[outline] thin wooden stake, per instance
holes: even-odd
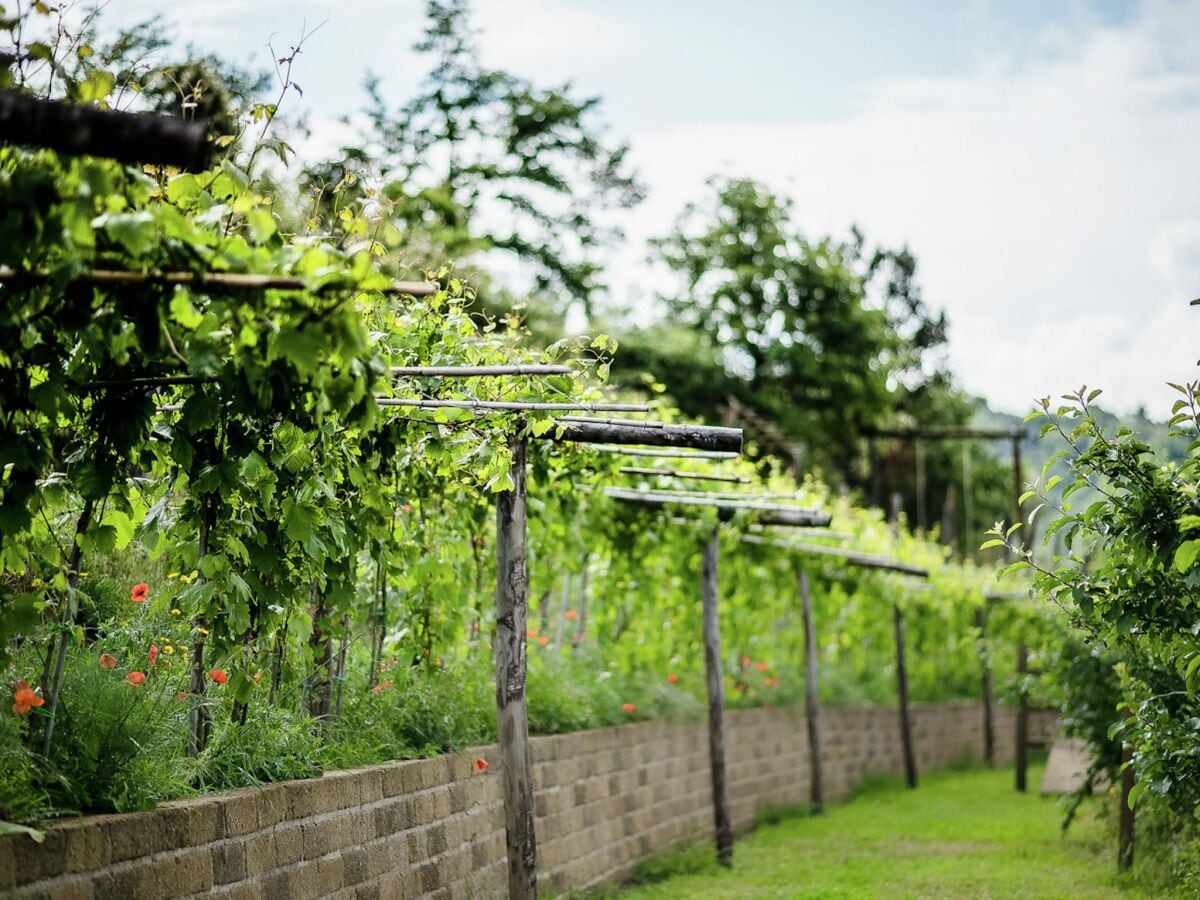
[[[1132,763],[1132,747],[1127,741],[1122,748],[1122,762],[1119,817],[1118,852],[1118,870],[1125,871],[1131,868],[1134,860],[1135,812],[1130,806],[1129,800],[1135,781],[1135,773]]]
[[[702,611],[709,714],[709,738],[716,849],[719,865],[731,868],[733,857],[733,830],[728,788],[726,777],[724,729],[724,688],[722,671],[718,605],[719,525],[713,527],[712,533],[703,550],[702,569]]]
[[[502,771],[510,899],[529,900],[537,897],[537,856],[534,825],[533,783],[528,735],[526,692],[528,575],[526,557],[526,441],[520,434],[524,423],[518,423],[518,434],[510,438],[512,489],[500,493],[497,498],[497,556],[496,629],[493,647],[496,677],[497,718]]]
[[[995,748],[994,715],[992,684],[990,665],[986,643],[987,635],[988,609],[986,598],[983,603],[976,611],[976,623],[979,633],[979,647],[978,651],[981,665],[981,695],[983,718],[984,761],[990,767],[995,765]]]
[[[823,780],[821,750],[819,690],[819,668],[817,635],[815,626],[809,580],[804,569],[800,568],[797,575],[798,590],[801,600],[805,634],[805,659],[806,671],[805,698],[810,767],[810,791],[812,812],[817,813],[823,812]]]
[[[899,706],[899,721],[907,787],[913,789],[917,787],[918,779],[911,729],[909,709],[907,675],[905,653],[905,625],[902,612],[898,604],[893,604],[893,614],[898,698]]]
[[[1025,792],[1027,788],[1028,746],[1028,709],[1025,680],[1028,672],[1028,649],[1022,641],[1017,648],[1016,669],[1018,681],[1019,698],[1016,718],[1015,775],[1015,787],[1018,792]]]
[[[521,364],[505,365],[463,366],[394,366],[389,369],[391,375],[399,377],[482,377],[516,375],[542,376],[571,374],[571,368],[563,365]]]

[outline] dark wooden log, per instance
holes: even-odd
[[[1128,802],[1135,782],[1135,774],[1132,764],[1132,750],[1129,743],[1124,743],[1122,750],[1122,761],[1118,839],[1118,870],[1125,871],[1131,868],[1134,860],[1135,813]]]
[[[810,766],[810,792],[812,812],[817,813],[823,812],[823,781],[820,724],[818,644],[809,581],[806,573],[802,567],[797,574],[797,586],[801,601],[805,635],[805,656],[806,676],[805,691],[806,719]]]
[[[918,777],[912,738],[908,694],[905,639],[905,625],[902,612],[898,604],[893,604],[893,614],[899,717],[899,722],[906,781],[907,788],[917,788]]]
[[[611,420],[600,422],[584,422],[577,420],[559,420],[556,428],[548,435],[557,440],[572,442],[671,447],[724,452],[740,452],[742,447],[742,429],[691,425],[666,425],[661,428],[650,429],[633,423],[617,424]]]
[[[1027,788],[1028,748],[1028,704],[1026,694],[1027,687],[1025,683],[1028,672],[1028,652],[1025,643],[1020,643],[1017,648],[1016,669],[1018,684],[1018,704],[1016,716],[1015,739],[1015,787],[1018,792],[1025,792]]]
[[[500,493],[497,498],[497,558],[496,629],[493,645],[499,744],[501,757],[509,882],[509,896],[515,900],[528,900],[537,896],[537,855],[535,838],[533,785],[528,734],[526,691],[526,642],[528,583],[526,560],[526,445],[523,437],[510,438],[512,489]]]
[[[211,151],[207,122],[188,121],[175,117],[103,110],[93,106],[46,100],[14,91],[0,91],[0,142],[50,149],[67,154],[84,154],[109,158],[123,162],[174,166],[189,171],[202,171],[208,167]]]
[[[986,644],[988,615],[987,600],[976,611],[976,623],[979,634],[979,654],[981,666],[981,698],[983,718],[983,751],[984,759],[988,766],[995,766],[995,756],[994,707],[990,664]]]
[[[718,609],[719,526],[715,526],[703,549],[702,568],[702,620],[707,682],[710,756],[716,849],[719,864],[728,867],[732,865],[733,853],[733,829],[728,787],[726,777],[724,727],[724,691]]]

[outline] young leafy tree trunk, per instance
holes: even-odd
[[[64,562],[67,567],[67,588],[60,614],[59,631],[47,654],[47,669],[53,658],[53,667],[47,679],[45,670],[43,676],[43,695],[45,699],[46,718],[42,738],[42,756],[48,756],[51,747],[70,637],[69,629],[74,620],[80,569],[83,557],[81,540],[90,525],[94,510],[94,501],[89,499],[85,502],[74,531],[72,547]]]
[[[196,756],[206,748],[211,729],[211,713],[205,700],[207,683],[205,667],[205,644],[203,632],[207,629],[208,620],[201,615],[197,620],[197,633],[193,641],[190,679],[191,707],[189,711],[189,755]],[[201,501],[198,544],[198,566],[203,580],[202,564],[207,554],[212,514],[208,501]]]
[[[332,687],[331,668],[333,660],[333,643],[328,620],[329,610],[325,604],[325,598],[315,579],[310,587],[314,608],[309,644],[312,668],[307,695],[307,708],[310,716],[322,722],[330,716],[332,709]]]

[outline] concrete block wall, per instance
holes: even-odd
[[[150,898],[213,896],[243,899],[333,897],[351,900],[503,897],[506,893],[505,841],[495,746],[427,760],[406,761],[159,805],[149,812],[83,818],[54,826],[40,845],[23,836],[0,837],[0,895],[21,898]],[[532,740],[542,892],[549,896],[626,875],[639,859],[709,833],[712,820],[706,729],[702,723],[649,722]],[[745,829],[767,807],[806,801],[809,788],[805,716],[796,708],[730,711],[727,722],[728,770],[735,825]],[[830,800],[844,796],[869,773],[902,771],[896,712],[885,708],[828,709],[822,713],[826,789]],[[916,704],[912,710],[918,767],[924,772],[982,753],[982,719],[978,703]],[[999,762],[1012,761],[1014,716],[1010,710],[997,709],[996,732]],[[1053,730],[1054,714],[1036,711],[1031,718],[1031,736]],[[474,761],[488,759],[488,771],[477,772]]]

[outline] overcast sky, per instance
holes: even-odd
[[[713,172],[753,176],[792,196],[809,234],[840,233],[856,222],[872,241],[912,248],[927,301],[949,312],[951,364],[965,386],[1008,412],[1025,412],[1035,396],[1055,395],[1082,384],[1103,388],[1109,405],[1124,412],[1144,403],[1159,419],[1168,413],[1172,395],[1163,383],[1198,378],[1200,310],[1187,307],[1200,290],[1200,3],[1007,0],[830,3],[775,0],[483,0],[476,3],[485,61],[546,84],[571,79],[582,93],[600,95],[612,134],[627,141],[651,196],[628,222],[629,240],[609,278],[616,302],[638,298],[629,285],[644,280],[644,238],[663,232]],[[295,71],[320,146],[338,146],[337,117],[360,107],[362,74],[369,68],[381,76],[386,94],[399,102],[410,95],[425,69],[409,49],[420,33],[423,3],[413,0],[196,0],[190,3],[111,0],[105,19],[126,24],[161,11],[179,42],[266,65],[268,38],[283,49],[307,26],[326,22],[306,46]]]

